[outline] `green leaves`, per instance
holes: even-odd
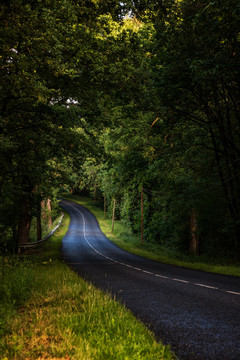
[[[185,209],[182,213],[187,214],[193,203],[201,208],[201,197],[185,196],[203,190],[211,181],[218,190],[221,182],[228,204],[230,213],[236,225],[240,217],[238,201],[239,172],[235,165],[240,157],[239,136],[239,93],[238,89],[239,67],[239,5],[237,1],[225,2],[213,1],[207,4],[203,0],[164,1],[164,3],[143,1],[107,2],[101,0],[83,1],[17,1],[2,4],[0,11],[3,25],[0,30],[1,55],[0,60],[1,81],[0,96],[1,117],[0,128],[0,143],[2,171],[0,182],[4,207],[9,205],[9,198],[3,196],[5,191],[12,191],[18,196],[38,186],[43,194],[50,194],[60,184],[78,189],[84,185],[96,193],[96,188],[109,193],[109,203],[114,196],[118,196],[118,203],[128,201],[130,210],[131,224],[138,207],[135,190],[143,183],[149,191],[162,192],[156,200],[148,196],[148,208],[146,212],[149,222],[155,224],[159,214],[164,228],[164,217],[168,212],[174,220],[181,205]],[[187,217],[180,217],[184,223],[188,223]],[[222,198],[226,215],[228,211]],[[12,198],[12,208],[16,207]]]

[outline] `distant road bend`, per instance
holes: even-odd
[[[108,240],[101,231],[94,215],[84,207],[71,201],[62,200],[60,204],[70,215],[71,219],[69,229],[62,242],[62,257],[79,275],[92,282],[101,289],[109,291],[113,294],[131,310],[133,314],[143,322],[166,344],[170,344],[172,349],[180,360],[240,360],[240,278],[201,272],[151,261],[129,253],[121,249]]]

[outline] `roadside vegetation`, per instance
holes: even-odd
[[[169,349],[156,341],[150,331],[123,306],[112,299],[109,294],[104,293],[97,289],[91,284],[78,277],[67,265],[62,262],[60,253],[61,241],[68,228],[69,217],[66,213],[61,227],[36,254],[16,256],[1,256],[0,309],[0,347],[1,359],[74,359],[78,360],[89,359],[112,359],[137,360],[175,359]]]
[[[112,233],[112,220],[108,214],[104,220],[104,212],[101,206],[102,204],[96,204],[90,197],[77,195],[69,195],[64,197],[66,198],[79,203],[86,207],[95,215],[104,234],[113,242],[120,247],[135,254],[157,261],[161,262],[185,267],[204,271],[228,275],[240,276],[240,264],[233,260],[229,259],[229,257],[211,257],[204,255],[191,255],[182,253],[174,249],[170,249],[160,245],[155,242],[144,241],[142,245],[140,239],[140,234],[134,235],[129,227],[127,227],[125,223],[115,219],[114,226],[114,230]]]

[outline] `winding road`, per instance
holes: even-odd
[[[121,249],[108,240],[101,231],[97,221],[93,214],[81,205],[67,200],[63,200],[59,203],[70,215],[71,219],[69,229],[62,242],[62,257],[79,275],[88,280],[100,288],[108,291],[128,307],[135,316],[148,326],[163,343],[169,344],[180,360],[240,360],[240,278],[214,274],[154,262],[129,253]]]

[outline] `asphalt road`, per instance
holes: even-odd
[[[121,249],[108,240],[101,231],[95,217],[84,207],[73,202],[63,200],[60,204],[70,215],[71,219],[69,229],[62,242],[62,257],[79,275],[93,283],[100,288],[108,291],[127,306],[134,315],[147,325],[163,343],[169,344],[179,359],[184,360],[240,360],[240,278],[214,274],[158,263],[131,254]]]

